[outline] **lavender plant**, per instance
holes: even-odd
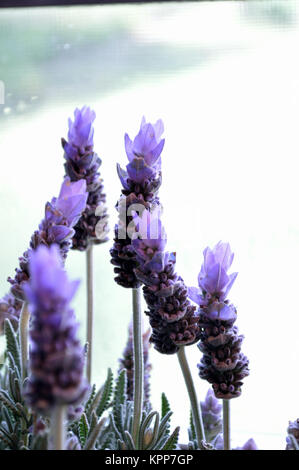
[[[145,209],[140,217],[135,217],[134,220],[138,235],[132,242],[136,255],[138,266],[135,270],[136,277],[144,284],[143,293],[149,310],[145,312],[149,316],[152,329],[150,341],[154,343],[155,349],[163,354],[177,354],[190,398],[198,445],[202,446],[205,439],[203,424],[191,374],[186,358],[184,346],[193,344],[198,341],[200,332],[197,316],[195,314],[195,309],[188,300],[187,289],[182,278],[175,271],[175,253],[164,252],[167,240],[165,232],[160,219],[160,211],[156,209],[152,213]]]
[[[288,435],[286,439],[286,450],[299,450],[299,418],[293,422],[289,420],[289,424],[287,430]]]
[[[113,248],[110,250],[111,256],[111,263],[115,266],[114,271],[116,275],[115,280],[121,287],[132,288],[137,288],[141,286],[141,282],[137,278],[133,269],[137,266],[135,252],[131,244],[131,237],[126,227],[132,222],[132,214],[127,215],[127,211],[130,206],[137,204],[147,209],[153,205],[158,205],[159,201],[157,193],[161,183],[161,153],[164,147],[165,139],[161,139],[164,129],[162,120],[158,120],[155,124],[147,123],[143,116],[139,132],[133,141],[125,133],[125,149],[129,162],[124,171],[118,163],[117,168],[118,175],[122,185],[122,196],[118,202],[117,207],[119,211],[119,218],[118,223],[115,227],[115,235]]]
[[[205,431],[206,441],[212,443],[216,436],[221,432],[222,428],[222,408],[221,404],[217,398],[216,398],[212,389],[209,389],[206,395],[205,400],[200,402],[201,409],[204,427]]]
[[[85,181],[80,181],[75,183],[71,183],[69,178],[65,178],[60,190],[58,198],[54,198],[45,205],[45,216],[39,226],[38,230],[34,232],[30,242],[30,247],[19,260],[19,268],[16,268],[16,273],[14,278],[7,278],[11,285],[11,293],[17,300],[13,302],[13,307],[16,312],[18,301],[22,301],[22,310],[14,315],[19,317],[19,324],[21,347],[22,373],[23,378],[25,378],[28,352],[28,330],[29,314],[25,300],[23,289],[24,284],[29,280],[29,273],[28,260],[31,252],[35,250],[41,245],[49,246],[56,243],[59,247],[60,253],[63,259],[65,259],[72,243],[71,241],[74,234],[73,226],[77,223],[86,204],[87,197]],[[9,306],[8,302],[4,302],[4,306]]]
[[[88,194],[86,206],[80,218],[74,227],[75,231],[72,241],[72,249],[82,251],[87,250],[91,245],[105,243],[108,239],[107,235],[109,230],[107,220],[106,197],[104,193],[103,179],[101,178],[99,170],[102,162],[98,155],[94,151],[94,132],[93,123],[96,117],[95,112],[85,105],[82,109],[76,108],[74,112],[74,120],[69,119],[68,141],[62,138],[62,145],[64,150],[65,166],[66,174],[72,182],[85,181]]]
[[[255,443],[254,439],[250,438],[249,440],[245,442],[245,443],[240,449],[240,447],[233,449],[236,450],[245,450],[249,451],[258,450],[257,444]]]
[[[62,266],[62,261],[57,247],[54,245],[49,248],[42,246],[29,254],[30,281],[24,286],[24,290],[32,317],[30,334],[31,340],[31,346],[29,366],[29,379],[25,387],[25,397],[30,407],[38,413],[51,413],[51,421],[54,449],[61,450],[65,449],[65,431],[66,405],[72,405],[82,401],[88,388],[87,382],[83,379],[84,353],[77,337],[78,324],[73,311],[70,307],[70,302],[77,291],[79,282],[75,281],[70,282],[65,271]]]
[[[129,162],[126,167],[126,171],[117,165],[118,175],[123,186],[121,199],[118,201],[117,208],[119,212],[119,219],[115,229],[114,245],[110,251],[111,255],[111,263],[115,266],[114,271],[117,275],[114,280],[120,285],[127,288],[132,288],[134,366],[135,370],[134,379],[134,398],[133,441],[137,447],[139,443],[138,429],[141,419],[143,400],[143,380],[144,376],[141,323],[141,298],[140,289],[141,283],[135,275],[134,269],[137,265],[135,253],[131,243],[131,237],[128,231],[128,225],[132,220],[132,215],[127,213],[137,204],[140,209],[148,208],[155,204],[160,204],[156,194],[161,183],[161,155],[164,145],[164,139],[160,139],[164,130],[163,122],[159,119],[154,125],[147,123],[143,116],[139,133],[133,141],[125,133],[125,148]]]
[[[21,258],[14,278],[8,278],[12,289],[0,302],[0,332],[5,334],[6,348],[0,371],[0,450],[44,450],[48,449],[87,450],[224,450],[230,450],[230,400],[240,396],[244,379],[249,373],[248,360],[241,350],[243,339],[236,326],[237,311],[227,298],[238,273],[229,273],[234,256],[228,243],[219,242],[213,249],[206,248],[196,287],[187,288],[182,278],[176,271],[176,254],[166,251],[167,239],[161,220],[161,206],[158,195],[161,179],[161,155],[164,145],[162,120],[151,124],[142,119],[138,135],[132,140],[125,134],[125,149],[129,162],[124,170],[118,165],[117,169],[123,191],[117,205],[119,218],[115,230],[114,244],[110,251],[117,284],[133,290],[133,320],[130,326],[127,344],[115,380],[111,368],[103,385],[98,389],[88,383],[83,374],[86,352],[78,338],[78,325],[71,303],[78,288],[79,281],[70,281],[63,265],[70,248],[87,252],[88,288],[92,288],[92,245],[106,242],[108,230],[103,182],[99,172],[101,161],[93,149],[93,123],[96,115],[89,107],[75,110],[74,120],[69,120],[68,140],[62,139],[64,151],[66,176],[58,197],[46,204],[45,216],[31,239],[29,248]],[[149,341],[157,352],[166,355],[177,354],[190,398],[191,414],[188,444],[179,444],[179,427],[170,428],[172,412],[164,392],[160,414],[151,408],[150,385]],[[200,377],[213,385],[203,401],[199,401],[185,353],[185,347],[197,344],[203,355],[198,368]],[[289,423],[286,450],[299,450],[299,420]],[[141,324],[141,291],[144,296],[151,330],[144,333]],[[88,341],[91,350],[91,324],[92,290],[89,290]],[[242,446],[233,450],[258,450],[254,439],[250,439]],[[27,368],[29,311],[31,316],[30,331],[30,360]],[[91,377],[91,358],[90,354],[87,377]],[[190,300],[198,305],[198,312]]]
[[[93,245],[101,244],[108,240],[108,234],[109,230],[106,203],[106,196],[104,193],[103,180],[100,175],[99,169],[101,165],[101,160],[94,151],[94,143],[93,139],[94,133],[93,123],[96,116],[95,112],[85,105],[82,109],[76,108],[74,114],[74,122],[69,118],[68,142],[62,137],[62,145],[64,150],[65,166],[66,173],[73,182],[85,181],[88,194],[86,207],[81,217],[76,224],[72,247],[75,250],[86,251],[87,295],[87,342],[88,346],[87,357],[87,376],[89,381],[91,381],[92,369],[92,343],[94,318],[93,283]]]
[[[11,286],[11,293],[18,299],[25,301],[23,289],[24,284],[29,280],[29,275],[28,260],[32,250],[36,250],[38,246],[42,245],[49,246],[56,243],[59,247],[60,253],[64,260],[72,244],[72,239],[75,233],[74,228],[85,208],[87,199],[86,184],[84,180],[72,183],[68,177],[63,181],[58,198],[54,198],[45,205],[45,216],[38,228],[31,237],[30,247],[19,260],[19,268],[16,269],[16,273],[14,278],[7,278]]]
[[[237,318],[236,308],[227,300],[227,296],[236,278],[237,273],[227,274],[231,266],[234,256],[228,243],[219,242],[212,250],[208,247],[204,251],[204,260],[198,278],[199,288],[193,287],[188,289],[190,298],[199,305],[199,313],[198,324],[201,329],[199,349],[204,354],[198,367],[200,377],[211,383],[216,397],[223,399],[224,448],[228,449],[230,445],[229,420],[229,400],[241,395],[242,379],[249,374],[247,357],[241,351],[243,336],[239,335],[238,329],[234,324]]]

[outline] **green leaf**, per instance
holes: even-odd
[[[124,421],[126,417],[126,412],[125,404],[127,400],[126,390],[127,388],[127,380],[126,371],[124,368],[120,373],[116,381],[113,404],[113,414],[115,425],[123,437],[124,430]]]
[[[113,375],[111,369],[109,368],[108,370],[107,377],[106,381],[102,389],[101,396],[96,411],[98,418],[102,416],[103,412],[108,408],[112,393],[113,387]]]
[[[161,396],[161,418],[162,418],[170,411],[171,411],[170,405],[168,400],[164,392],[163,392]]]
[[[173,413],[171,412],[173,411],[169,411],[163,418],[161,421],[159,431],[158,439],[164,435],[166,435],[166,437],[169,433],[170,423],[170,419]]]
[[[89,425],[85,413],[83,413],[79,422],[79,436],[81,444],[81,447],[84,447],[85,443],[89,433]]]
[[[90,394],[87,401],[85,405],[85,413],[88,417],[91,411],[92,406],[96,393],[96,387],[95,383],[92,387]]]
[[[180,427],[177,427],[169,437],[164,445],[162,450],[175,450],[178,442]]]
[[[6,340],[6,347],[8,352],[11,353],[16,365],[19,370],[21,369],[20,360],[20,351],[18,342],[16,334],[11,323],[8,319],[5,320],[4,329]]]
[[[19,415],[20,415],[20,413],[10,397],[9,396],[6,391],[2,390],[0,390],[0,401],[10,409],[14,414]]]
[[[94,447],[99,436],[106,421],[106,418],[104,417],[97,422],[93,428],[90,428],[90,433],[85,445],[84,450],[92,450]],[[96,417],[95,412],[94,415]]]
[[[136,450],[135,445],[133,439],[131,435],[128,431],[125,431],[124,434],[124,438],[126,446],[128,450]]]
[[[123,404],[126,402],[127,398],[126,392],[127,386],[127,378],[126,371],[124,368],[120,373],[116,381],[116,384],[114,394],[114,405],[118,405]]]

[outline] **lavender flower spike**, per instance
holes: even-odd
[[[134,218],[137,228],[142,221],[147,220],[148,229],[142,233],[144,238],[132,240],[132,245],[135,250],[138,266],[135,270],[136,277],[145,285],[143,289],[145,299],[149,310],[145,313],[149,316],[152,329],[152,335],[150,340],[158,351],[164,354],[173,354],[179,351],[181,346],[190,345],[198,341],[200,332],[197,323],[198,319],[194,312],[195,308],[190,305],[187,296],[187,289],[182,279],[175,271],[175,255],[164,251],[166,243],[166,235],[161,223],[157,218],[157,213],[153,215],[145,209],[141,220]],[[148,235],[156,232],[156,237],[152,238]]]
[[[84,106],[81,110],[77,108],[74,113],[74,121],[69,119],[68,141],[62,138],[62,145],[64,150],[65,166],[66,174],[70,177],[71,181],[85,181],[87,186],[88,198],[86,208],[81,218],[77,222],[73,239],[73,244],[72,248],[81,251],[86,250],[90,244],[99,244],[108,240],[107,235],[108,231],[106,201],[106,196],[103,191],[103,181],[98,170],[102,163],[100,159],[93,149],[94,144],[93,139],[94,132],[93,123],[96,117],[95,112],[88,107]]]
[[[122,196],[117,205],[119,213],[119,218],[118,223],[115,227],[114,245],[110,251],[111,255],[111,263],[115,266],[114,271],[116,274],[115,281],[120,285],[127,288],[137,288],[142,284],[136,277],[134,270],[137,266],[135,252],[131,244],[131,239],[127,232],[127,227],[132,220],[132,216],[127,216],[127,211],[132,204],[138,204],[149,210],[154,205],[160,205],[157,193],[161,183],[161,153],[164,146],[165,140],[161,138],[164,128],[162,120],[158,120],[155,124],[146,123],[145,118],[143,118],[139,132],[133,141],[125,133],[125,149],[129,162],[124,170],[118,165],[117,167],[118,175],[122,185]],[[124,217],[121,213],[121,204],[124,208]],[[120,232],[126,233],[123,238],[119,237]]]
[[[238,397],[241,393],[242,380],[249,375],[248,364],[248,358],[240,351],[244,336],[238,335],[238,328],[234,326],[237,316],[236,308],[227,300],[226,296],[238,273],[228,275],[227,271],[231,265],[233,257],[229,244],[219,242],[213,250],[207,247],[204,253],[204,262],[198,275],[200,288],[189,288],[189,297],[199,305],[199,326],[201,330],[199,348],[203,355],[200,364],[198,365],[200,377],[212,384],[216,398],[229,399]]]
[[[293,421],[289,421],[289,425],[287,431],[288,435],[286,439],[287,444],[286,446],[286,450],[296,450],[295,443],[290,436],[292,436],[295,441],[297,442],[299,448],[299,417],[298,419],[292,422]]]
[[[73,227],[77,222],[85,208],[87,199],[86,185],[85,181],[72,183],[68,177],[63,181],[58,198],[54,198],[45,205],[45,216],[39,226],[38,230],[34,232],[30,242],[30,247],[19,260],[19,268],[16,269],[16,274],[14,278],[7,278],[12,286],[11,291],[14,296],[20,300],[24,300],[23,284],[29,280],[28,258],[31,251],[36,249],[38,246],[43,245],[49,246],[56,243],[60,249],[60,254],[65,259],[72,243],[72,238],[75,233]]]
[[[250,438],[240,449],[240,447],[233,449],[236,450],[244,450],[251,451],[258,450],[257,444],[255,443],[254,439]]]
[[[53,245],[49,248],[41,246],[35,251],[31,252],[29,258],[30,281],[24,285],[24,289],[31,313],[32,319],[30,334],[31,340],[30,361],[29,365],[30,373],[26,389],[26,397],[29,404],[34,410],[40,413],[48,413],[54,406],[75,404],[82,400],[88,388],[87,384],[83,378],[84,360],[84,352],[77,337],[78,324],[73,311],[70,307],[70,303],[78,288],[79,281],[69,281],[66,273],[62,266],[62,260],[57,246]]]
[[[207,442],[211,442],[221,431],[222,427],[222,417],[221,419],[222,411],[222,406],[218,399],[215,396],[213,390],[209,388],[204,401],[200,403],[202,415],[205,431],[205,435]]]

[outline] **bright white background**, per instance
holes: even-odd
[[[115,169],[116,161],[125,166],[126,158],[123,146],[123,134],[136,135],[142,115],[153,121],[161,117],[165,124],[166,145],[163,154],[163,184],[160,195],[164,208],[164,221],[168,235],[168,248],[177,252],[177,268],[188,285],[195,285],[205,246],[214,244],[221,240],[230,242],[235,254],[234,270],[240,271],[229,298],[238,307],[238,327],[246,337],[243,348],[250,360],[251,375],[244,382],[242,396],[232,402],[233,444],[239,446],[252,436],[262,449],[284,449],[287,423],[298,417],[299,306],[298,302],[299,230],[298,212],[299,106],[299,65],[298,61],[299,21],[299,2],[202,2],[141,6],[58,9],[0,13],[6,20],[14,14],[32,24],[42,21],[52,22],[50,42],[62,28],[70,28],[75,41],[59,45],[65,54],[61,63],[69,60],[76,71],[71,81],[64,81],[59,63],[51,62],[42,101],[30,81],[31,101],[21,98],[13,107],[8,100],[0,109],[0,144],[1,174],[0,197],[1,225],[0,287],[3,294],[7,291],[6,277],[14,272],[18,257],[26,248],[31,235],[42,217],[45,202],[58,193],[63,173],[63,157],[59,138],[66,135],[67,119],[75,107],[88,103],[96,110],[95,139],[96,149],[103,160],[102,173],[108,198],[111,228],[116,220],[114,205],[121,191]],[[95,248],[96,286],[96,315],[94,380],[99,384],[103,381],[108,365],[117,371],[117,361],[126,342],[126,330],[131,316],[130,293],[114,284],[108,244]],[[163,356],[152,350],[152,400],[155,408],[159,408],[161,391],[165,392],[174,410],[173,425],[182,424],[181,442],[187,442],[188,400],[176,358]],[[96,49],[89,56],[76,54],[76,29],[84,23],[87,28],[100,29],[114,22],[127,24],[129,32],[126,38],[117,38],[110,48]],[[66,264],[71,276],[82,278],[82,287],[74,305],[82,325],[82,340],[85,333],[85,254],[71,252]],[[199,396],[203,398],[208,385],[198,378],[196,365],[201,357],[195,345],[187,350]],[[114,88],[99,92],[95,83],[116,68],[119,79]],[[0,54],[0,80],[6,73],[3,57],[10,53],[2,50]],[[20,87],[24,70],[20,69]],[[5,83],[7,94],[11,83]]]

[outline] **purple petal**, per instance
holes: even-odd
[[[127,133],[126,133],[124,137],[125,143],[125,150],[128,158],[131,163],[132,160],[135,156],[133,152],[132,145],[133,147],[133,143],[132,141],[129,137]]]
[[[156,141],[159,141],[164,131],[164,125],[162,119],[160,119],[154,124],[153,128],[154,126]]]
[[[227,285],[229,281],[229,277],[219,264],[216,264],[209,270],[205,277],[199,280],[199,286],[204,290],[211,294],[220,293],[223,288]]]
[[[162,139],[159,143],[149,154],[143,156],[147,164],[151,166],[155,165],[164,147],[165,141],[165,139]]]
[[[50,240],[54,243],[61,243],[66,240],[72,238],[75,233],[75,231],[71,228],[67,226],[63,225],[55,225],[51,227],[50,227],[48,231],[48,235]]]
[[[188,297],[194,302],[199,305],[203,304],[202,303],[202,290],[197,287],[188,287]]]
[[[236,272],[229,275],[229,281],[227,285],[226,286],[225,290],[223,294],[223,298],[224,300],[227,296],[236,278],[238,274],[237,272]]]
[[[117,164],[117,172],[122,185],[124,189],[129,189],[129,185],[127,183],[128,175],[126,171],[121,168],[119,164]]]
[[[139,156],[144,156],[154,148],[157,146],[157,142],[155,136],[155,132],[153,127],[152,124],[145,124],[140,130],[138,134],[135,138],[133,144],[133,149],[135,154]]]
[[[138,183],[142,182],[146,179],[151,177],[154,174],[154,170],[148,166],[146,164],[143,158],[136,158],[136,157],[126,166],[129,177],[134,181]]]
[[[86,194],[73,196],[65,199],[58,199],[56,203],[57,209],[61,211],[67,220],[70,227],[75,226],[78,221],[80,217],[86,206],[88,194],[87,192]]]

